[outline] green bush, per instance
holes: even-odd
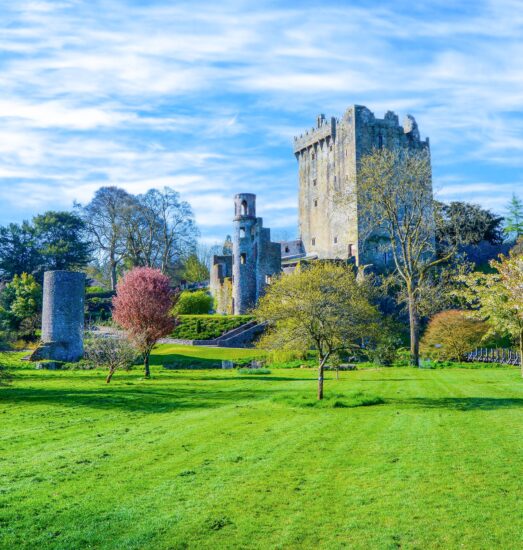
[[[175,307],[175,313],[182,315],[188,315],[207,314],[212,310],[213,304],[213,298],[208,292],[201,290],[192,292],[188,291],[182,292]]]
[[[208,340],[216,338],[227,332],[236,328],[252,320],[251,316],[244,315],[238,316],[206,315],[179,315],[179,324],[172,333],[172,338],[194,340]]]

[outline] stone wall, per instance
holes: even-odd
[[[294,152],[298,162],[299,192],[299,226],[301,239],[307,256],[330,259],[354,257],[358,264],[377,262],[387,258],[380,252],[380,258],[368,248],[364,251],[363,238],[367,232],[363,225],[359,201],[357,181],[358,177],[357,168],[360,159],[374,148],[388,147],[393,148],[403,147],[414,149],[430,148],[428,139],[421,141],[416,120],[408,114],[402,126],[395,114],[389,111],[383,119],[377,119],[370,110],[363,106],[351,106],[340,120],[332,118],[328,122],[323,114],[317,118],[317,127],[294,139]],[[339,201],[340,197],[344,197],[345,201]]]
[[[256,197],[252,194],[245,193],[236,195],[234,199],[235,216],[233,222],[233,257],[221,256],[214,256],[211,265],[211,290],[217,305],[216,309],[217,313],[226,313],[243,314],[255,307],[259,298],[263,293],[272,276],[281,272],[281,249],[280,244],[271,242],[270,230],[263,227],[263,219],[256,217]],[[232,283],[232,296],[226,291],[228,283]],[[231,279],[226,278],[230,268],[232,270]]]

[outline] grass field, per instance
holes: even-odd
[[[12,364],[13,383],[0,389],[0,548],[61,548],[169,549],[188,548],[467,548],[523,548],[523,384],[517,369],[450,370],[380,369],[340,373],[338,382],[330,372],[325,386],[332,403],[355,405],[364,401],[378,405],[311,409],[301,405],[315,390],[315,371],[302,369],[272,370],[271,375],[245,376],[229,370],[175,371],[153,366],[153,379],[142,381],[140,370],[116,374],[110,386],[104,384],[104,372],[16,370]],[[162,348],[154,360],[159,364],[163,355],[183,355],[191,350]],[[234,352],[213,350],[226,355]]]

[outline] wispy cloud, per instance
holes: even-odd
[[[422,134],[431,138],[435,185],[441,187],[442,198],[475,200],[500,211],[512,192],[521,189],[523,161],[523,0],[487,0],[450,5],[443,1],[415,4],[401,0],[374,4],[307,1],[299,5],[272,0],[255,5],[241,0],[201,3],[134,0],[74,0],[30,1],[4,2],[0,33],[0,193],[3,222],[29,216],[45,208],[68,208],[74,200],[88,201],[99,185],[120,185],[134,192],[170,184],[192,202],[207,243],[227,233],[230,223],[232,194],[243,190],[259,193],[259,211],[266,223],[294,235],[296,226],[296,165],[291,149],[292,136],[310,126],[318,112],[339,116],[351,102],[365,104],[379,115],[390,109],[416,115]]]

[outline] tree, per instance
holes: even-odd
[[[89,263],[90,257],[90,247],[84,236],[85,225],[82,219],[75,214],[66,212],[49,211],[33,218],[34,231],[45,270],[68,270],[81,269]]]
[[[358,205],[366,227],[370,229],[365,240],[370,241],[377,238],[386,239],[389,243],[396,271],[405,289],[409,313],[411,364],[419,366],[419,320],[418,303],[427,277],[435,266],[449,259],[454,251],[449,249],[443,256],[437,257],[435,247],[435,228],[433,210],[430,158],[427,150],[391,150],[383,148],[374,150],[360,160],[360,178],[358,182]]]
[[[457,293],[473,308],[473,314],[479,318],[486,320],[490,327],[490,333],[494,335],[509,335],[519,346],[521,373],[523,378],[523,256],[512,253],[508,256],[500,255],[500,259],[491,261],[490,264],[496,273],[483,273],[475,272],[464,276],[460,279],[464,286]]]
[[[260,300],[257,308],[254,312],[259,321],[269,323],[269,330],[259,343],[260,347],[306,351],[312,348],[318,351],[319,364],[318,369],[318,400],[323,398],[324,367],[328,359],[334,355],[356,348],[363,338],[368,337],[372,331],[377,318],[377,309],[368,301],[366,284],[357,282],[355,274],[350,266],[320,262],[297,268],[293,274],[280,276],[268,288],[266,293]]]
[[[5,280],[11,280],[15,275],[19,275],[25,272],[33,275],[38,272],[42,263],[42,258],[39,250],[34,228],[26,220],[21,224],[9,224],[8,226],[0,227],[0,275]]]
[[[123,225],[123,217],[126,208],[130,208],[134,203],[133,197],[123,189],[112,186],[99,188],[90,203],[83,207],[79,204],[75,205],[84,221],[86,229],[96,252],[103,261],[107,262],[110,272],[111,290],[115,290],[117,282],[117,269],[125,253],[125,231]]]
[[[188,203],[179,199],[179,194],[171,188],[165,187],[162,191],[153,189],[142,195],[136,196],[136,203],[128,206],[124,211],[123,224],[125,229],[126,247],[125,257],[129,266],[142,266],[158,268],[164,273],[173,274],[177,266],[181,264],[182,260],[195,250],[198,232],[193,217],[192,209]]]
[[[33,276],[23,272],[21,275],[15,275],[12,281],[6,285],[2,292],[0,299],[0,317],[4,323],[8,325],[7,329],[17,330],[24,329],[28,332],[29,336],[34,336],[41,309],[42,301],[42,289]]]
[[[523,201],[514,193],[508,205],[507,211],[505,231],[508,235],[512,235],[516,237],[516,241],[521,236],[523,236]]]
[[[503,231],[502,226],[504,218],[496,215],[476,204],[456,201],[446,204],[434,200],[434,210],[436,225],[436,240],[439,246],[446,247],[450,245],[460,246],[475,245],[485,241],[493,245],[500,245],[503,241]]]
[[[435,352],[440,358],[459,361],[463,359],[466,354],[479,345],[484,336],[486,335],[488,328],[484,322],[471,316],[469,312],[461,310],[448,310],[437,313],[430,321],[422,340],[422,346],[429,351]]]
[[[209,270],[207,266],[202,262],[201,262],[196,254],[191,254],[187,259],[185,263],[183,274],[184,279],[188,281],[194,283],[208,281],[209,279]]]
[[[109,384],[116,370],[129,370],[133,364],[136,358],[136,352],[125,338],[119,337],[113,337],[95,336],[85,341],[84,348],[84,354],[86,359],[98,367],[108,368],[108,374],[105,382]]]
[[[175,295],[171,288],[169,278],[159,270],[145,267],[146,268],[135,268],[128,272],[117,285],[116,295],[113,299],[113,320],[127,331],[129,339],[143,356],[145,377],[150,378],[149,357],[153,347],[159,339],[170,334],[176,325],[176,320],[171,313],[175,300]]]

